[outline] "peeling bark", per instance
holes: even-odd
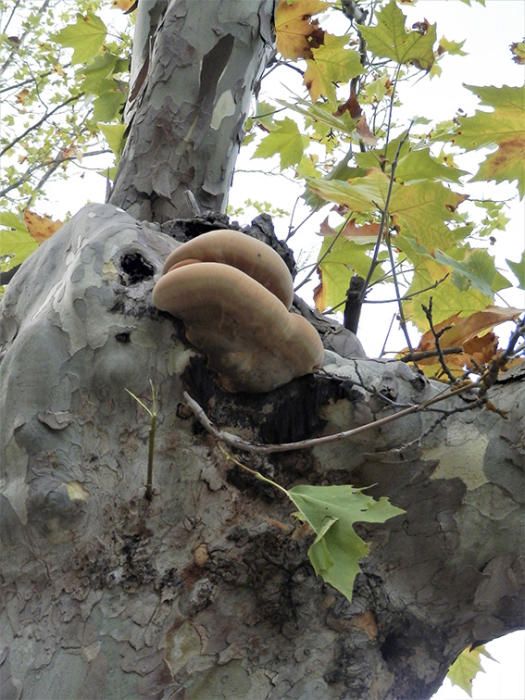
[[[273,0],[224,0],[213,2],[189,0],[140,1],[138,11],[139,38],[133,56],[131,98],[128,108],[128,133],[120,167],[110,201],[140,219],[161,222],[178,217],[194,215],[186,192],[191,191],[202,211],[224,211],[250,102],[273,48]]]
[[[344,358],[328,350],[323,371],[262,396],[230,395],[219,390],[202,357],[186,344],[179,323],[151,307],[151,290],[167,254],[178,244],[155,225],[141,223],[110,205],[91,205],[83,209],[24,264],[10,283],[2,305],[0,384],[1,543],[0,678],[3,699],[60,700],[101,698],[214,700],[224,698],[327,700],[335,699],[422,700],[437,690],[453,658],[468,644],[483,642],[523,626],[524,561],[522,536],[525,458],[525,383],[516,371],[491,389],[490,400],[507,415],[476,409],[445,415],[435,411],[411,415],[348,441],[264,459],[245,455],[241,458],[287,486],[297,483],[346,483],[369,487],[372,496],[386,495],[406,513],[381,525],[359,525],[360,534],[372,545],[350,603],[315,576],[306,557],[311,538],[294,525],[289,504],[266,486],[237,471],[184,408],[181,391],[188,389],[221,427],[250,439],[270,442],[295,440],[357,426],[394,410],[387,400],[403,404],[423,401],[442,389],[399,363]],[[150,378],[160,392],[152,503],[144,498],[149,418],[125,389],[148,401]],[[439,410],[465,406],[461,398],[439,404]]]

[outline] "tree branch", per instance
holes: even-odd
[[[361,426],[330,435],[288,443],[263,445],[251,443],[233,434],[216,429],[203,409],[187,392],[183,393],[184,399],[197,419],[206,430],[217,439],[241,451],[263,454],[286,452],[315,447],[319,445],[343,440],[371,429],[385,425],[405,416],[422,411],[437,403],[475,388],[475,384],[469,380],[460,386],[451,389],[447,389],[430,399],[419,404],[410,406],[407,408]]]
[[[42,118],[26,129],[23,133],[18,136],[0,152],[0,157],[2,156],[10,150],[26,136],[46,121],[51,116],[62,108],[84,96],[84,92],[79,94],[72,96],[45,114]]]

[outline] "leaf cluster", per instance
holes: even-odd
[[[402,91],[420,81],[437,79],[444,55],[463,56],[462,43],[448,40],[423,16],[409,27],[400,3],[393,0],[370,3],[361,18],[347,17],[340,5],[297,0],[292,4],[294,17],[304,17],[291,33],[289,25],[276,23],[279,49],[286,67],[300,67],[307,96],[260,104],[249,125],[251,139],[256,138],[255,158],[278,157],[280,167],[305,183],[304,202],[313,212],[331,203],[331,211],[320,230],[322,238],[317,267],[320,281],[314,296],[319,311],[342,309],[352,274],[365,278],[364,304],[373,286],[391,284],[404,330],[409,322],[422,333],[430,329],[425,308],[432,304],[434,324],[467,318],[493,306],[496,294],[513,285],[512,280],[497,268],[491,249],[494,234],[507,225],[504,202],[470,198],[469,182],[517,182],[519,195],[525,194],[525,90],[520,87],[467,87],[483,105],[472,117],[460,113],[440,125],[416,118],[409,126],[397,119]],[[523,286],[522,263],[512,260],[510,268]],[[284,0],[280,1],[277,12],[289,17],[292,12]],[[473,152],[481,162],[474,171],[471,161],[462,157]]]
[[[32,248],[31,232],[26,225],[23,211],[45,207],[45,188],[70,176],[73,169],[81,175],[94,167],[106,177],[118,152],[124,129],[121,123],[121,111],[126,97],[131,39],[128,20],[115,27],[116,13],[103,10],[103,0],[43,0],[28,4],[0,2],[0,96],[3,106],[0,152],[2,156],[3,173],[0,194],[0,272],[18,264]]]

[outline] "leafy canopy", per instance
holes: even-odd
[[[313,211],[332,206],[319,231],[322,240],[316,266],[320,281],[313,296],[319,311],[342,310],[352,275],[360,275],[365,281],[364,303],[373,286],[389,285],[383,296],[397,299],[398,315],[424,334],[454,318],[455,324],[495,307],[496,295],[512,286],[515,277],[523,288],[523,264],[516,255],[508,266],[514,275],[497,268],[491,248],[496,233],[506,228],[505,202],[472,196],[470,182],[516,183],[519,195],[525,194],[525,91],[523,87],[465,86],[481,101],[481,109],[471,116],[451,111],[449,121],[435,124],[416,117],[410,125],[396,115],[401,111],[400,97],[410,84],[416,90],[419,80],[438,80],[444,55],[461,59],[463,42],[451,41],[439,35],[437,25],[420,15],[419,21],[407,23],[402,2],[391,0],[369,4],[362,15],[335,2],[328,9],[299,0],[291,3],[295,17],[310,17],[302,30],[305,43],[303,52],[281,52],[284,58],[293,58],[302,71],[306,94],[274,101],[275,116],[251,122],[252,134],[262,125],[254,155],[257,159],[279,156],[281,170],[305,181],[304,201]],[[488,315],[495,323],[462,342],[471,344],[455,357],[451,374],[475,368],[471,343],[484,348],[478,372],[498,354],[497,344],[491,336],[494,325],[519,315],[519,308]],[[294,138],[283,147],[283,129],[289,117],[282,114],[281,106],[287,106],[298,123]],[[442,373],[436,361],[423,363],[421,369],[431,375]],[[509,61],[519,59],[518,43],[509,50]],[[432,344],[425,335],[427,352],[436,351],[434,334]],[[288,0],[280,0],[279,8],[290,13]],[[286,156],[294,143],[294,163]],[[272,113],[272,102],[264,104],[267,115]],[[418,345],[407,336],[409,350]],[[277,25],[278,48],[281,30]]]
[[[2,103],[2,128],[0,132],[0,153],[3,175],[0,185],[0,273],[17,265],[33,250],[35,240],[43,240],[28,223],[36,216],[45,214],[46,189],[62,180],[94,168],[104,177],[111,177],[124,132],[121,113],[126,96],[131,40],[131,26],[129,18],[122,19],[126,3],[120,3],[121,11],[115,11],[108,0],[51,0],[19,4],[13,13],[12,4],[3,0],[0,4],[0,92]],[[54,222],[50,219],[42,225],[53,228]]]

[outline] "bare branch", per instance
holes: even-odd
[[[440,344],[440,338],[451,326],[444,326],[440,331],[436,331],[433,323],[432,308],[432,297],[429,298],[429,306],[422,305],[422,308],[428,321],[430,330],[434,339],[434,342],[438,359],[443,371],[451,383],[455,383],[456,379],[446,364],[443,351]],[[461,348],[459,352],[464,352]]]
[[[42,124],[50,117],[64,107],[73,102],[81,98],[85,93],[79,93],[76,95],[72,96],[45,114],[42,118],[26,129],[23,133],[18,136],[0,152],[0,157],[2,156],[10,150],[26,136]]]
[[[311,448],[320,445],[343,440],[371,429],[385,425],[405,416],[425,410],[434,404],[475,388],[475,383],[467,381],[460,386],[453,388],[447,389],[430,399],[419,404],[415,404],[407,408],[361,426],[334,434],[288,443],[263,445],[251,443],[231,433],[220,431],[214,426],[202,408],[187,392],[183,393],[184,399],[198,420],[205,429],[218,440],[242,451],[264,454],[292,451]]]

